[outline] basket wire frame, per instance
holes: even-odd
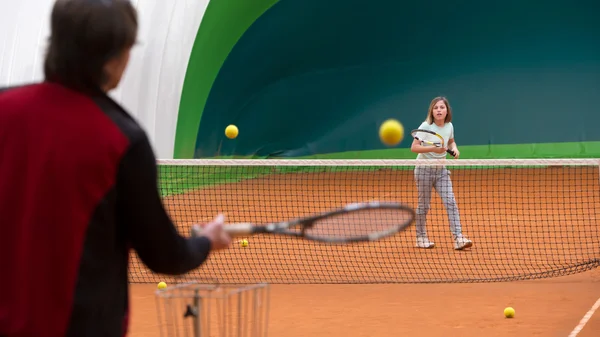
[[[246,285],[235,285],[205,284],[197,282],[190,282],[169,287],[165,289],[156,291],[157,310],[160,333],[160,337],[266,337],[268,330],[270,295],[270,286],[265,283]]]

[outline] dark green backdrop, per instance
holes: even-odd
[[[447,95],[454,109],[456,138],[464,157],[531,157],[600,156],[600,104],[600,1],[441,1],[281,0],[256,20],[240,39],[226,59],[212,87],[202,114],[196,145],[195,158],[223,155],[296,157],[346,152],[346,157],[389,156],[390,152],[367,152],[385,148],[378,139],[377,130],[380,123],[390,117],[399,119],[407,130],[417,127],[424,118],[430,100],[437,95]],[[236,124],[241,130],[237,140],[227,140],[223,133],[227,124]],[[411,140],[405,140],[391,156],[415,157],[407,151]]]

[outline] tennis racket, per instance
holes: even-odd
[[[444,140],[442,136],[437,133],[433,131],[421,129],[416,129],[411,131],[411,134],[413,138],[421,142],[421,144],[425,144],[438,147],[444,147]],[[446,153],[448,153],[454,157],[456,156],[453,150],[447,149]]]
[[[412,224],[415,217],[415,211],[410,207],[401,203],[368,202],[349,204],[342,208],[307,217],[262,225],[256,225],[252,223],[237,223],[224,225],[224,230],[233,237],[260,234],[269,234],[284,235],[329,243],[348,243],[378,240],[392,235],[406,229]],[[192,226],[192,236],[202,235],[200,227]]]

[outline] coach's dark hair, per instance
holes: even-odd
[[[136,10],[128,0],[56,0],[51,16],[51,35],[44,66],[45,80],[56,82],[78,91],[87,92],[97,92],[108,80],[104,70],[105,64],[110,60],[135,44],[137,37],[138,23]]]

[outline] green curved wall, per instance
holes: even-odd
[[[179,116],[175,156],[180,158],[224,156],[277,157],[340,157],[414,158],[408,139],[392,150],[383,146],[377,137],[378,125],[390,116],[399,119],[407,130],[417,127],[424,118],[430,100],[437,95],[448,96],[453,107],[456,136],[463,158],[548,157],[579,157],[600,156],[600,133],[596,129],[600,116],[596,101],[600,94],[600,24],[597,18],[600,3],[593,1],[524,2],[508,0],[494,3],[475,1],[452,2],[437,0],[413,2],[338,0],[282,0],[274,4],[260,1],[239,10],[246,18],[217,17],[215,7],[207,10],[190,60]],[[239,138],[231,141],[223,136],[227,124],[236,124],[240,130]],[[211,7],[224,2],[212,0]]]
[[[200,123],[205,105],[214,81],[218,74],[221,67],[238,40],[255,20],[278,0],[211,0],[206,9],[193,46],[184,83],[177,122],[176,137],[174,147],[174,158],[193,158]]]

